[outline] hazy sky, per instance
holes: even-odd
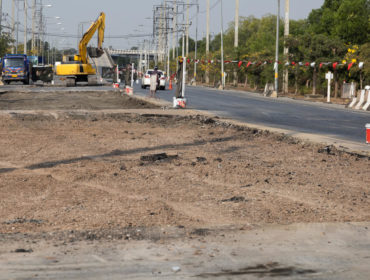
[[[153,5],[161,4],[162,0],[43,0],[44,5],[52,4],[52,7],[44,7],[44,14],[47,18],[47,32],[55,34],[77,35],[79,23],[94,21],[102,10],[106,15],[106,37],[104,45],[116,48],[129,48],[137,45],[144,40],[144,38],[114,39],[108,37],[132,34],[148,34],[152,33],[152,13]],[[277,0],[240,0],[240,16],[251,16],[260,17],[267,14],[276,14],[277,6]],[[290,17],[293,19],[301,19],[307,17],[311,10],[319,8],[323,4],[324,0],[290,0]],[[234,20],[235,10],[235,0],[223,0],[224,14],[224,28],[226,29],[229,23]],[[77,47],[77,38],[48,37],[48,41],[60,48],[65,47]],[[219,33],[221,28],[220,21],[220,3],[211,10],[211,33]],[[206,4],[206,0],[198,0],[200,5],[199,28],[199,38],[205,36],[206,20],[206,16],[205,12]],[[11,8],[11,0],[3,0],[3,13],[8,14],[4,19],[10,24]],[[196,9],[194,6],[189,13],[193,23],[190,30],[191,37],[195,37],[195,19]],[[21,9],[19,11],[19,20],[21,23],[20,29],[23,29],[23,0],[19,0]],[[285,0],[281,0],[281,15],[284,15]],[[29,15],[28,28],[31,29],[31,10],[28,11]],[[23,34],[19,33],[19,40],[23,42]],[[210,0],[212,6],[219,0]],[[88,27],[88,22],[83,24],[85,31]],[[31,6],[33,0],[28,0],[28,5]],[[189,0],[194,3],[197,0]],[[61,17],[57,20],[55,17]]]

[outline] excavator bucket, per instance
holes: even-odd
[[[88,47],[87,52],[88,50],[88,55],[92,58],[96,58],[100,57],[104,54],[104,50],[101,48]]]

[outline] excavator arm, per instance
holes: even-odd
[[[80,60],[83,64],[87,64],[88,62],[88,52],[87,45],[94,35],[97,30],[98,30],[98,45],[97,56],[99,56],[103,53],[102,46],[104,40],[105,22],[105,13],[102,12],[95,22],[92,23],[92,24],[89,28],[85,33],[80,41],[79,46],[79,52]]]

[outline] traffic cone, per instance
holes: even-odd
[[[172,90],[173,88],[172,83],[172,79],[170,79],[169,86],[169,90]]]

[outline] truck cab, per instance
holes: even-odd
[[[29,61],[27,57],[27,55],[17,54],[8,54],[3,57],[2,62],[2,80],[4,84],[8,84],[13,81],[20,81],[24,83],[25,84],[29,84],[30,72],[30,68]]]

